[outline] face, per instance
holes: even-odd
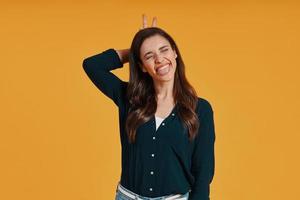
[[[154,35],[144,40],[141,46],[140,51],[140,58],[142,62],[141,65],[143,73],[148,73],[153,79],[154,81],[163,82],[170,81],[174,80],[174,76],[176,68],[177,62],[176,64],[176,59],[177,55],[175,50],[172,49],[170,44],[168,40],[163,37],[159,35]]]

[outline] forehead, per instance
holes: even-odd
[[[170,45],[169,41],[165,38],[159,35],[154,35],[144,40],[142,44],[140,49],[140,53],[143,55],[145,53],[150,52],[148,51],[153,51],[157,50],[161,47],[166,45],[170,46]]]

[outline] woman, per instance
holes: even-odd
[[[170,35],[160,28],[156,28],[156,18],[153,19],[152,27],[147,27],[147,19],[143,15],[143,27],[134,36],[130,49],[116,50],[112,48],[83,60],[83,68],[90,79],[101,92],[114,101],[119,110],[119,122],[122,151],[122,170],[121,177],[116,190],[116,200],[128,200],[133,199],[150,200],[188,200],[209,200],[210,187],[214,174],[215,161],[214,156],[214,149],[215,135],[213,113],[212,107],[206,99],[198,97],[194,89],[187,80],[185,74],[185,67],[177,45]],[[122,67],[125,62],[129,62],[130,70],[129,82],[123,81],[109,71]]]

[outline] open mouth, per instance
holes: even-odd
[[[167,74],[170,70],[170,64],[167,64],[163,66],[158,68],[157,70],[156,68],[156,73],[161,76]]]

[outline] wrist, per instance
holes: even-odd
[[[128,58],[129,52],[131,50],[127,49],[123,49],[119,50],[116,50],[116,52],[117,52],[120,59],[122,63],[124,63],[128,62]]]

